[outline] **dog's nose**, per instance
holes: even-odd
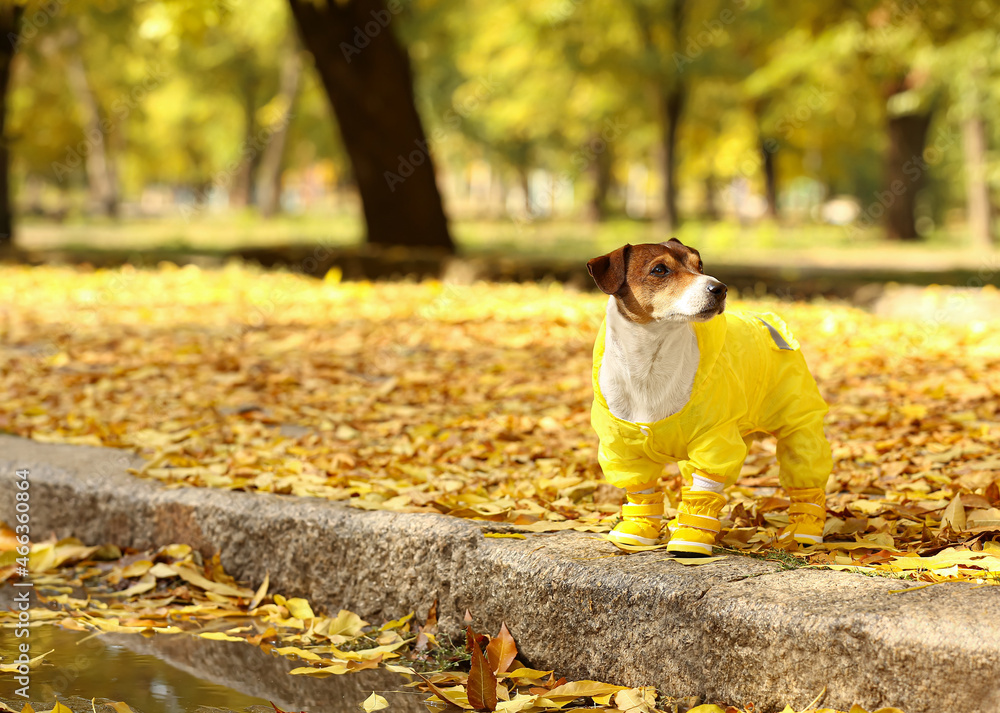
[[[724,297],[727,293],[727,287],[725,284],[718,281],[714,281],[708,285],[707,290],[713,295],[719,297]]]

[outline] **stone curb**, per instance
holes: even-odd
[[[655,685],[663,693],[745,704],[752,701],[760,712],[806,705],[825,687],[824,705],[847,710],[854,702],[870,709],[893,705],[911,713],[953,710],[1000,711],[1000,588],[947,584],[898,593],[914,585],[894,580],[808,569],[784,571],[768,563],[737,556],[703,567],[684,567],[656,552],[621,557],[596,537],[578,533],[535,535],[523,540],[483,538],[484,523],[436,515],[362,511],[322,500],[194,488],[167,488],[125,473],[142,462],[136,456],[113,449],[45,444],[0,434],[0,521],[13,522],[15,469],[30,469],[31,526],[34,537],[75,535],[86,542],[145,548],[176,542],[188,543],[207,554],[219,552],[227,572],[256,586],[269,571],[272,591],[306,598],[326,612],[347,608],[374,622],[414,611],[421,617],[436,598],[442,630],[458,634],[466,608],[472,612],[476,629],[493,632],[505,620],[528,663],[573,678],[591,678],[628,685]]]

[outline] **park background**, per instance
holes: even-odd
[[[916,243],[953,252],[982,251],[992,245],[992,196],[1000,179],[995,153],[998,94],[997,3],[986,0],[958,4],[936,0],[835,0],[791,6],[760,0],[585,2],[570,0],[501,3],[437,1],[318,3],[299,1],[48,2],[10,5],[0,13],[6,43],[0,50],[7,180],[0,183],[0,230],[24,250],[61,246],[232,249],[251,244],[303,243],[401,245],[473,252],[586,256],[622,244],[675,235],[737,259],[757,247],[778,261],[809,250],[852,252],[881,245]]]
[[[167,0],[0,0],[0,484],[16,495],[15,471],[31,461],[33,538],[25,568],[50,598],[33,612],[38,656],[39,711],[58,693],[123,700],[146,712],[229,703],[264,680],[255,667],[268,662],[267,697],[290,710],[378,709],[368,691],[401,685],[386,660],[439,676],[444,698],[461,706],[492,688],[467,622],[507,651],[506,620],[526,663],[555,668],[501,681],[511,710],[558,710],[589,689],[589,704],[639,712],[682,711],[813,709],[825,692],[830,708],[983,709],[1000,659],[1000,635],[986,611],[1000,574],[1000,259],[994,245],[1000,63],[1000,2],[926,0],[550,0]],[[789,503],[780,488],[773,440],[756,441],[728,500],[716,553],[704,566],[682,566],[650,552],[622,555],[601,539],[619,517],[622,493],[603,482],[590,422],[592,349],[607,301],[587,277],[586,260],[622,245],[672,237],[701,249],[707,272],[729,283],[732,307],[779,312],[795,333],[826,401],[833,458],[824,545],[792,553],[775,546]],[[746,586],[701,634],[712,670],[695,670],[675,649],[702,623],[717,576]],[[0,526],[0,605],[20,575],[15,531]],[[474,577],[477,556],[525,565],[521,576]],[[633,648],[636,611],[676,632]],[[176,678],[175,662],[229,687],[208,697],[202,681]],[[661,478],[674,515],[681,477],[668,467]],[[0,637],[0,697],[8,680],[11,637]],[[135,651],[149,651],[161,668],[137,673]],[[19,502],[0,494],[0,515],[12,526]],[[561,587],[546,566],[573,573],[580,586]],[[423,711],[419,698],[400,694],[392,704]],[[295,528],[318,510],[335,519]],[[113,652],[96,633],[123,635]],[[353,680],[360,667],[388,678]],[[0,625],[17,626],[1,605]],[[219,527],[219,511],[240,513]]]

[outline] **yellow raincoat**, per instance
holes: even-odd
[[[600,438],[599,461],[608,482],[618,487],[639,486],[656,481],[666,463],[677,462],[688,484],[695,469],[726,478],[727,485],[735,481],[745,459],[752,432],[764,432],[776,436],[781,485],[786,488],[823,488],[832,468],[830,448],[823,432],[823,418],[828,409],[787,326],[777,315],[727,312],[708,321],[691,324],[697,337],[700,358],[690,400],[679,412],[654,423],[632,423],[613,416],[599,387],[599,371],[604,354],[606,326],[602,324],[594,349],[592,424]]]

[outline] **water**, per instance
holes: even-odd
[[[185,713],[205,707],[254,713],[273,712],[269,700],[285,711],[308,711],[312,713],[357,713],[361,702],[374,690],[387,698],[391,711],[428,713],[417,693],[403,687],[407,678],[384,671],[366,671],[321,679],[289,675],[288,670],[304,664],[280,658],[243,643],[206,640],[186,635],[159,635],[149,638],[138,635],[104,635],[97,637],[52,626],[31,629],[30,638],[15,638],[13,629],[0,629],[0,662],[9,663],[16,657],[18,644],[29,640],[32,656],[54,649],[46,658],[48,664],[31,671],[30,701],[47,704],[41,710],[49,709],[58,696],[62,701],[75,696],[80,698],[70,704],[73,709],[91,711],[90,699],[94,697],[126,702],[139,713]],[[18,685],[11,674],[0,673],[0,698],[19,711],[25,701],[13,694]]]
[[[114,643],[102,637],[87,638],[86,633],[64,630],[53,625],[30,630],[30,637],[15,639],[12,629],[4,629],[0,641],[0,657],[5,664],[16,658],[18,643],[30,641],[31,657],[54,649],[44,660],[49,663],[30,672],[30,698],[52,704],[57,694],[63,697],[78,696],[88,699],[94,697],[126,702],[146,713],[180,713],[202,706],[223,706],[240,710],[255,704],[269,705],[265,699],[246,695],[226,686],[206,681],[146,654],[134,652],[121,643]],[[17,684],[9,673],[0,677],[0,697],[14,701]]]

